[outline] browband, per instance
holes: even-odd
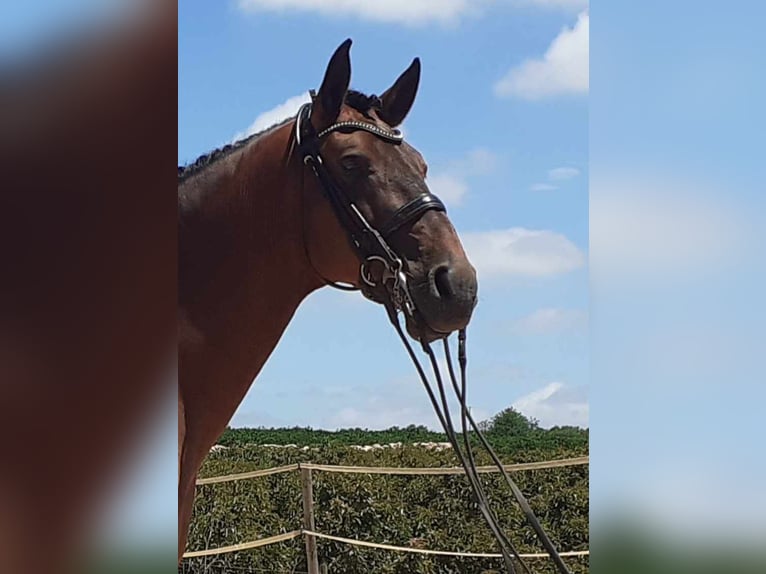
[[[397,128],[390,131],[373,124],[367,122],[349,121],[345,121],[336,123],[318,133],[316,138],[320,140],[327,135],[335,131],[343,131],[350,132],[362,130],[377,136],[391,143],[397,144],[403,142],[403,135]]]

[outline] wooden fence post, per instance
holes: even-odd
[[[303,525],[304,529],[314,531],[315,525],[313,507],[313,491],[312,472],[310,468],[301,468],[301,478],[303,509],[304,516]],[[304,534],[304,538],[306,551],[308,574],[320,574],[318,562],[318,557],[315,537]]]

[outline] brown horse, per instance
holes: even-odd
[[[333,186],[353,203],[361,218],[375,229],[387,228],[386,243],[398,257],[416,313],[407,314],[407,327],[412,337],[432,340],[468,325],[477,298],[476,275],[440,202],[428,193],[425,181],[426,164],[417,150],[398,140],[396,129],[414,104],[421,68],[418,58],[380,98],[350,91],[350,40],[345,41],[332,56],[304,127],[295,128],[302,114],[237,143],[207,155],[179,171],[179,559],[184,550],[192,508],[196,474],[207,452],[223,431],[303,299],[313,291],[331,282],[344,282],[362,287],[373,270],[366,269],[346,223],[328,197],[327,186]],[[301,150],[302,129],[324,136],[315,140],[323,172],[315,172]]]

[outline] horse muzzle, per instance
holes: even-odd
[[[468,325],[477,302],[478,285],[475,271],[468,261],[458,263],[446,262],[431,266],[423,281],[410,283],[410,293],[416,309],[416,318],[423,322],[426,328],[423,335],[432,340],[464,328]]]

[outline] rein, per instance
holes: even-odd
[[[386,223],[377,229],[370,224],[343,190],[334,183],[323,162],[319,152],[323,138],[336,131],[365,131],[397,146],[404,140],[400,130],[387,130],[371,123],[354,121],[338,122],[317,133],[310,122],[311,103],[306,103],[298,111],[295,127],[295,140],[304,164],[311,167],[340,222],[346,230],[361,261],[360,277],[367,289],[361,289],[365,296],[384,305],[388,316],[410,357],[426,390],[435,412],[464,470],[477,501],[478,507],[499,545],[508,574],[516,574],[514,559],[520,564],[526,574],[530,574],[530,570],[499,524],[496,514],[491,509],[477,471],[473,450],[469,438],[469,425],[502,474],[522,510],[561,574],[571,574],[520,490],[504,468],[502,463],[481,432],[467,407],[466,388],[466,332],[463,328],[458,335],[458,362],[460,369],[460,386],[457,381],[450,351],[449,334],[445,333],[442,339],[451,386],[460,406],[460,416],[463,447],[459,443],[450,411],[445,386],[434,351],[424,337],[420,338],[423,352],[428,356],[436,383],[439,400],[400,323],[399,312],[405,313],[422,326],[424,321],[419,315],[409,291],[402,260],[388,244],[386,240],[394,231],[416,220],[429,210],[446,211],[444,204],[432,193],[424,193],[399,208]],[[382,264],[384,270],[379,282],[371,275],[370,266],[376,262]],[[325,279],[317,272],[328,285],[345,290],[357,290],[356,287],[339,284]]]
[[[429,343],[421,339],[422,350],[428,356],[440,396],[441,406],[438,401],[423,368],[401,326],[396,309],[391,305],[385,305],[390,320],[408,353],[426,390],[435,412],[455,453],[464,469],[475,496],[480,510],[500,546],[504,561],[509,574],[516,574],[511,557],[519,561],[525,573],[530,574],[530,570],[502,529],[495,514],[491,509],[476,469],[476,463],[469,438],[468,423],[497,468],[501,473],[525,516],[553,561],[560,574],[571,574],[552,542],[545,532],[523,494],[505,469],[502,462],[482,433],[467,407],[466,378],[467,357],[466,352],[466,329],[461,329],[458,334],[458,361],[460,368],[460,386],[458,386],[449,346],[449,335],[442,339],[445,359],[451,384],[461,409],[461,429],[464,451],[460,448],[448,404],[445,387],[436,356]]]

